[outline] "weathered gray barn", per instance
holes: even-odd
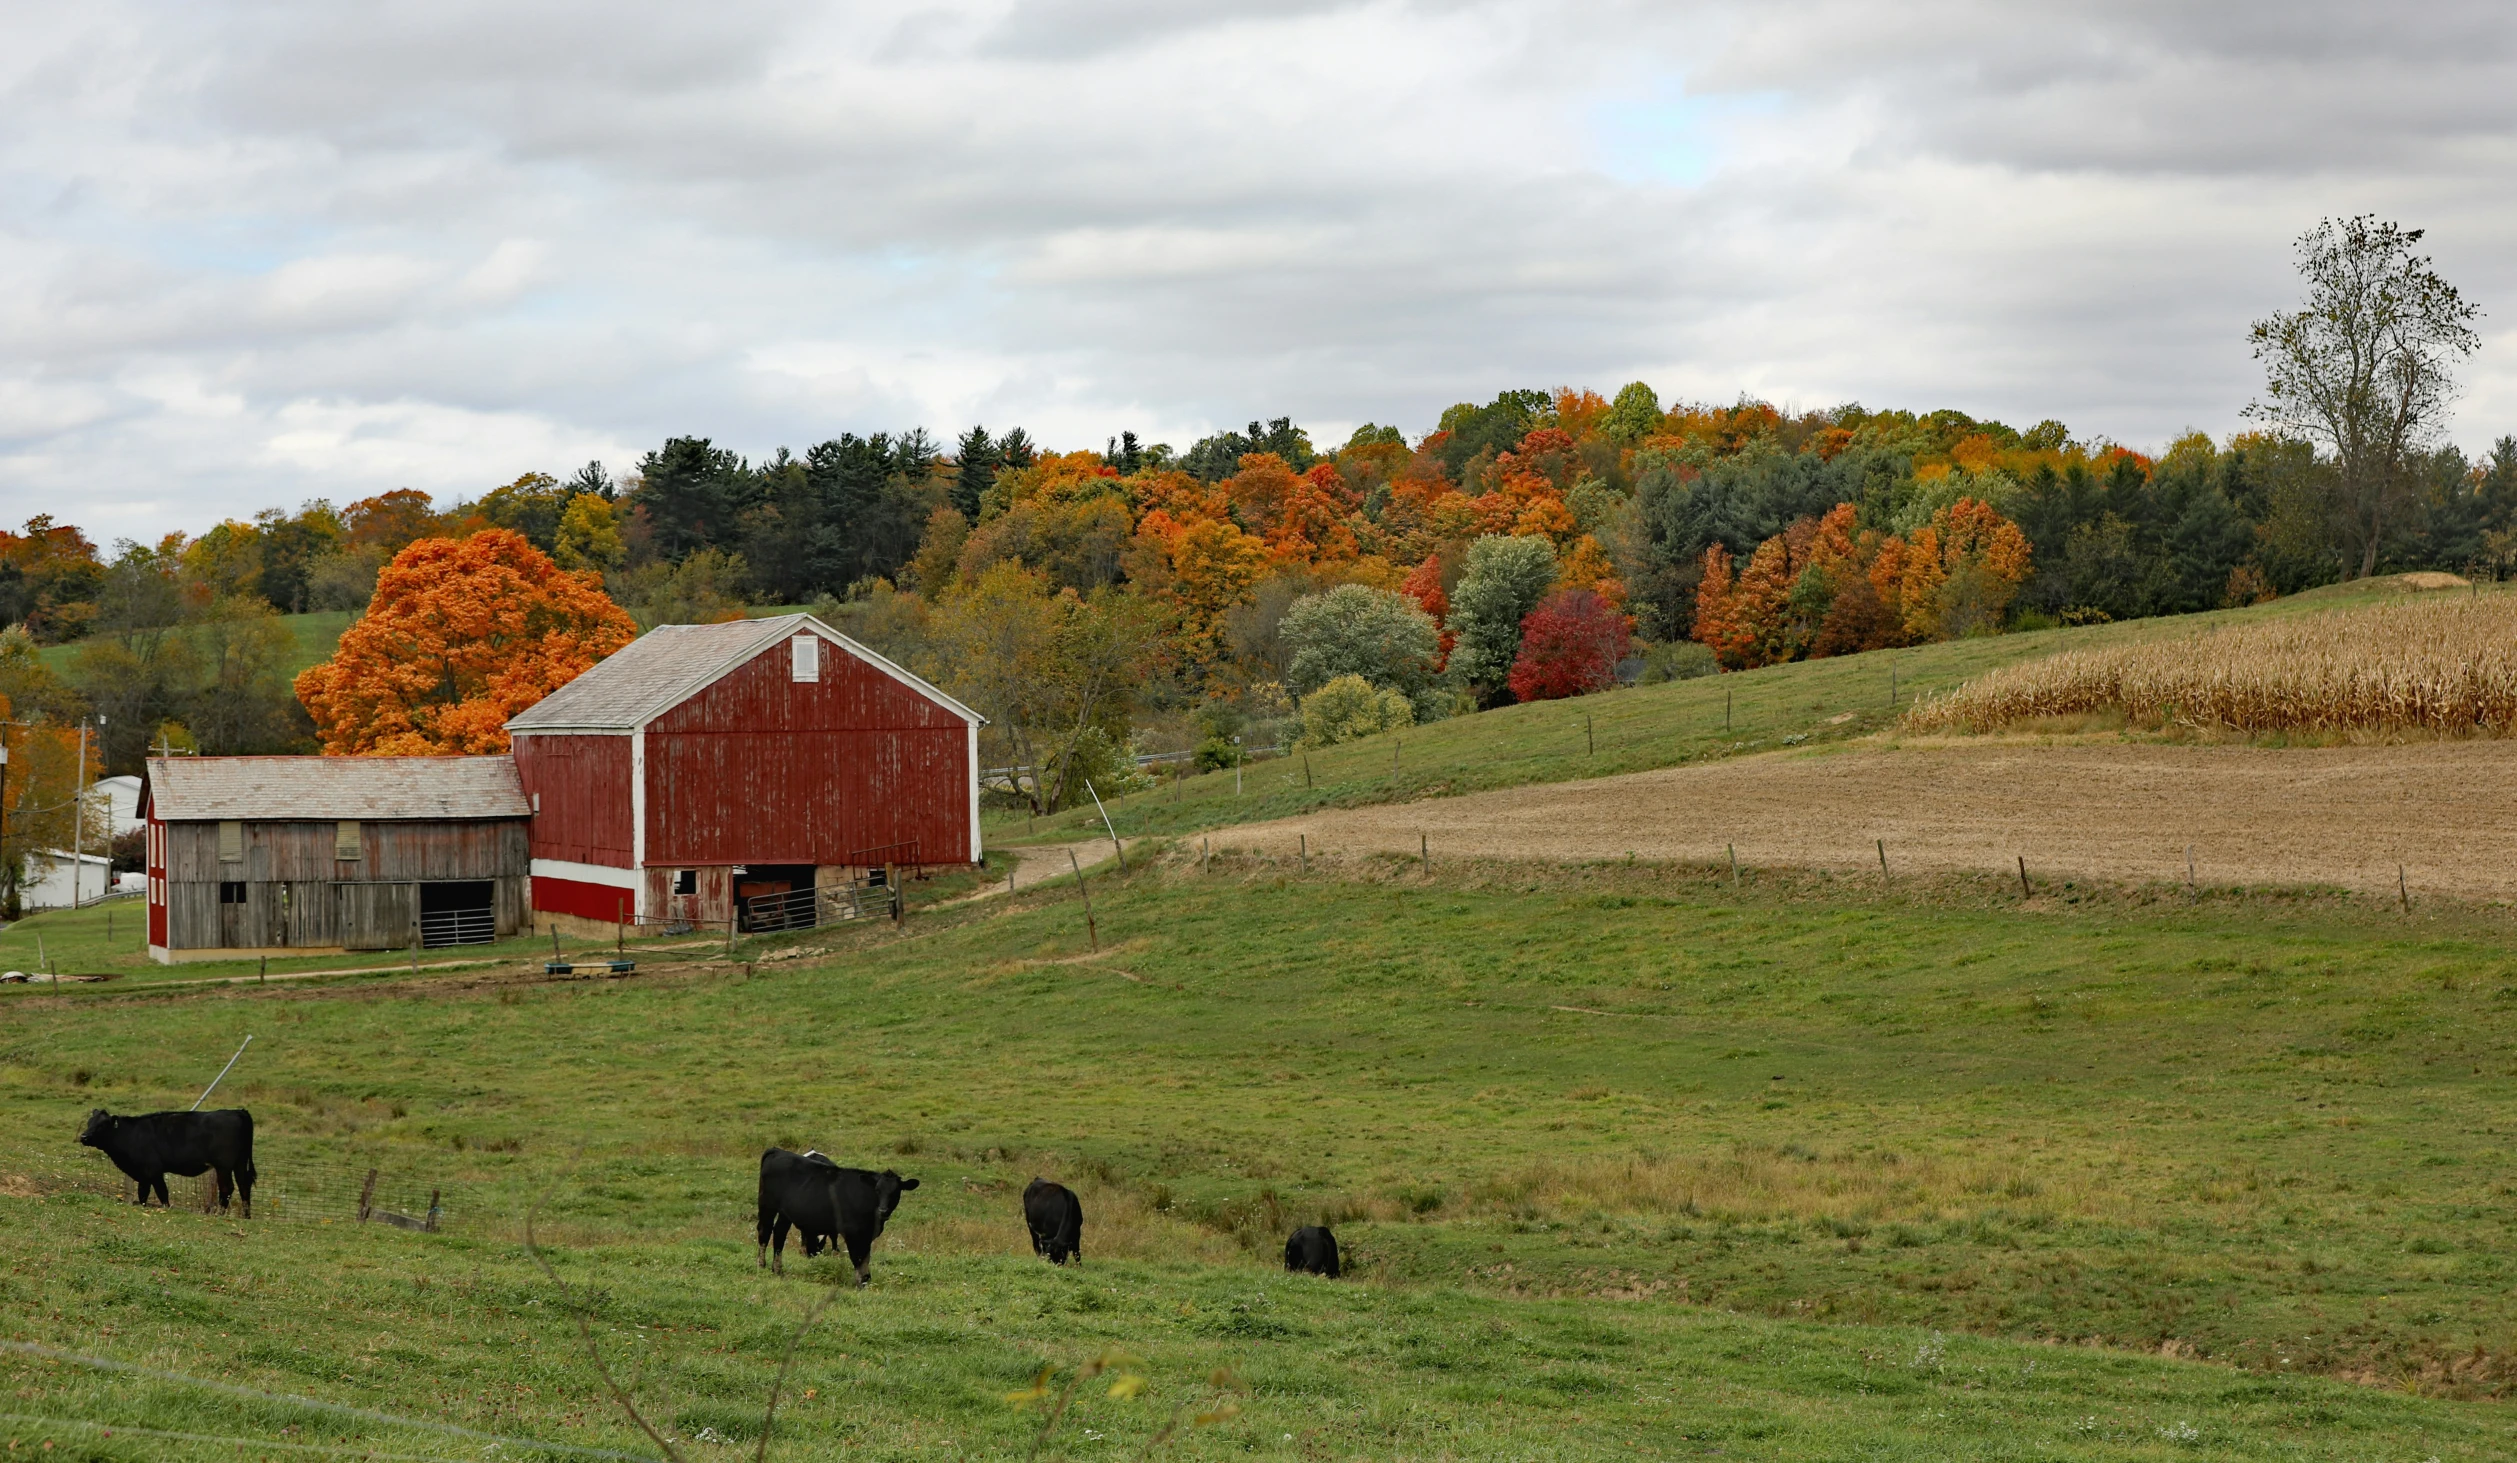
[[[150,953],[160,962],[269,953],[303,953],[482,943],[529,929],[530,805],[510,756],[458,757],[165,757],[149,759],[141,812],[146,821]]]

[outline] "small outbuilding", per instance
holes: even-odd
[[[158,961],[484,943],[529,929],[529,802],[511,757],[167,757],[150,758],[141,799],[146,838],[149,949]]]
[[[805,614],[654,629],[508,722],[514,761],[531,806],[532,905],[540,924],[607,936],[617,926],[785,929],[816,924],[836,906],[834,896],[883,870],[977,863],[980,857],[978,742],[982,717],[914,674]]]

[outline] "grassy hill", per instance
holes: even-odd
[[[294,652],[285,669],[289,676],[331,657],[343,633],[356,616],[345,610],[280,616],[294,637]],[[84,641],[43,647],[40,653],[42,660],[55,674],[66,675],[72,670]]]
[[[1282,817],[1314,808],[1389,802],[1654,769],[1790,745],[1821,744],[1870,736],[1892,727],[1916,697],[1940,693],[1986,671],[2058,652],[2194,634],[2215,626],[2314,612],[2414,594],[2392,577],[2317,590],[2245,609],[1963,640],[1615,690],[1575,699],[1505,707],[1250,765],[1237,783],[1231,771],[1205,774],[1109,803],[1121,833],[1167,835]],[[1090,804],[1039,820],[999,810],[986,820],[990,842],[1066,839],[1101,826]],[[2511,593],[2510,586],[2489,585],[2450,593]]]
[[[1863,882],[1654,868],[1292,868],[1223,861],[1094,878],[1098,958],[1071,889],[922,911],[906,926],[746,941],[745,958],[613,982],[539,983],[523,969],[200,993],[137,984],[0,993],[0,1224],[31,1237],[0,1273],[15,1339],[155,1369],[140,1376],[0,1352],[13,1438],[58,1438],[97,1457],[231,1457],[234,1445],[100,1438],[106,1425],[478,1457],[485,1443],[194,1386],[194,1377],[502,1434],[645,1452],[607,1409],[575,1342],[575,1303],[632,1389],[680,1438],[743,1438],[806,1301],[844,1270],[818,1260],[781,1283],[752,1268],[749,1186],[761,1147],[805,1144],[921,1177],[877,1253],[872,1290],[843,1289],[799,1353],[781,1457],[1014,1457],[1037,1422],[1006,1404],[1036,1373],[1120,1348],[1149,1382],[1134,1402],[1092,1392],[1052,1452],[1123,1457],[1224,1367],[1241,1412],[1188,1437],[1183,1457],[2502,1458],[2517,1428],[2494,1398],[2517,1380],[2505,1200],[2517,1183],[2504,1116],[2517,1088],[2517,978],[2498,919],[2443,910],[2407,920],[2342,900],[2146,901],[2086,887],[2033,911],[1962,877],[1881,892]],[[257,1114],[267,1212],[252,1222],[117,1207],[67,1181],[102,1168],[69,1142],[85,1109],[183,1106],[247,1032],[258,1040],[222,1095]],[[1088,1208],[1084,1267],[1054,1272],[1024,1251],[1018,1193],[1034,1173],[1075,1183]],[[1289,1225],[1328,1217],[1358,1259],[1357,1279],[1286,1278],[1271,1255]],[[355,1224],[347,1210],[371,1166],[398,1208],[441,1188],[448,1232],[422,1236]],[[566,1291],[535,1271],[514,1240],[537,1196]]]

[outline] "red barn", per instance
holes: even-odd
[[[514,760],[531,805],[531,900],[539,923],[607,934],[616,920],[705,925],[760,911],[783,907],[809,923],[817,889],[833,888],[886,865],[969,864],[980,860],[978,730],[984,718],[904,669],[804,614],[766,619],[658,627],[508,722]]]

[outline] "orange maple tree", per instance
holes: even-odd
[[[494,753],[508,750],[506,721],[637,637],[636,624],[602,590],[598,575],[560,569],[518,533],[491,528],[459,540],[427,537],[408,544],[381,573],[367,614],[344,633],[334,658],[300,673],[294,688],[317,726],[326,755],[429,755]]]

